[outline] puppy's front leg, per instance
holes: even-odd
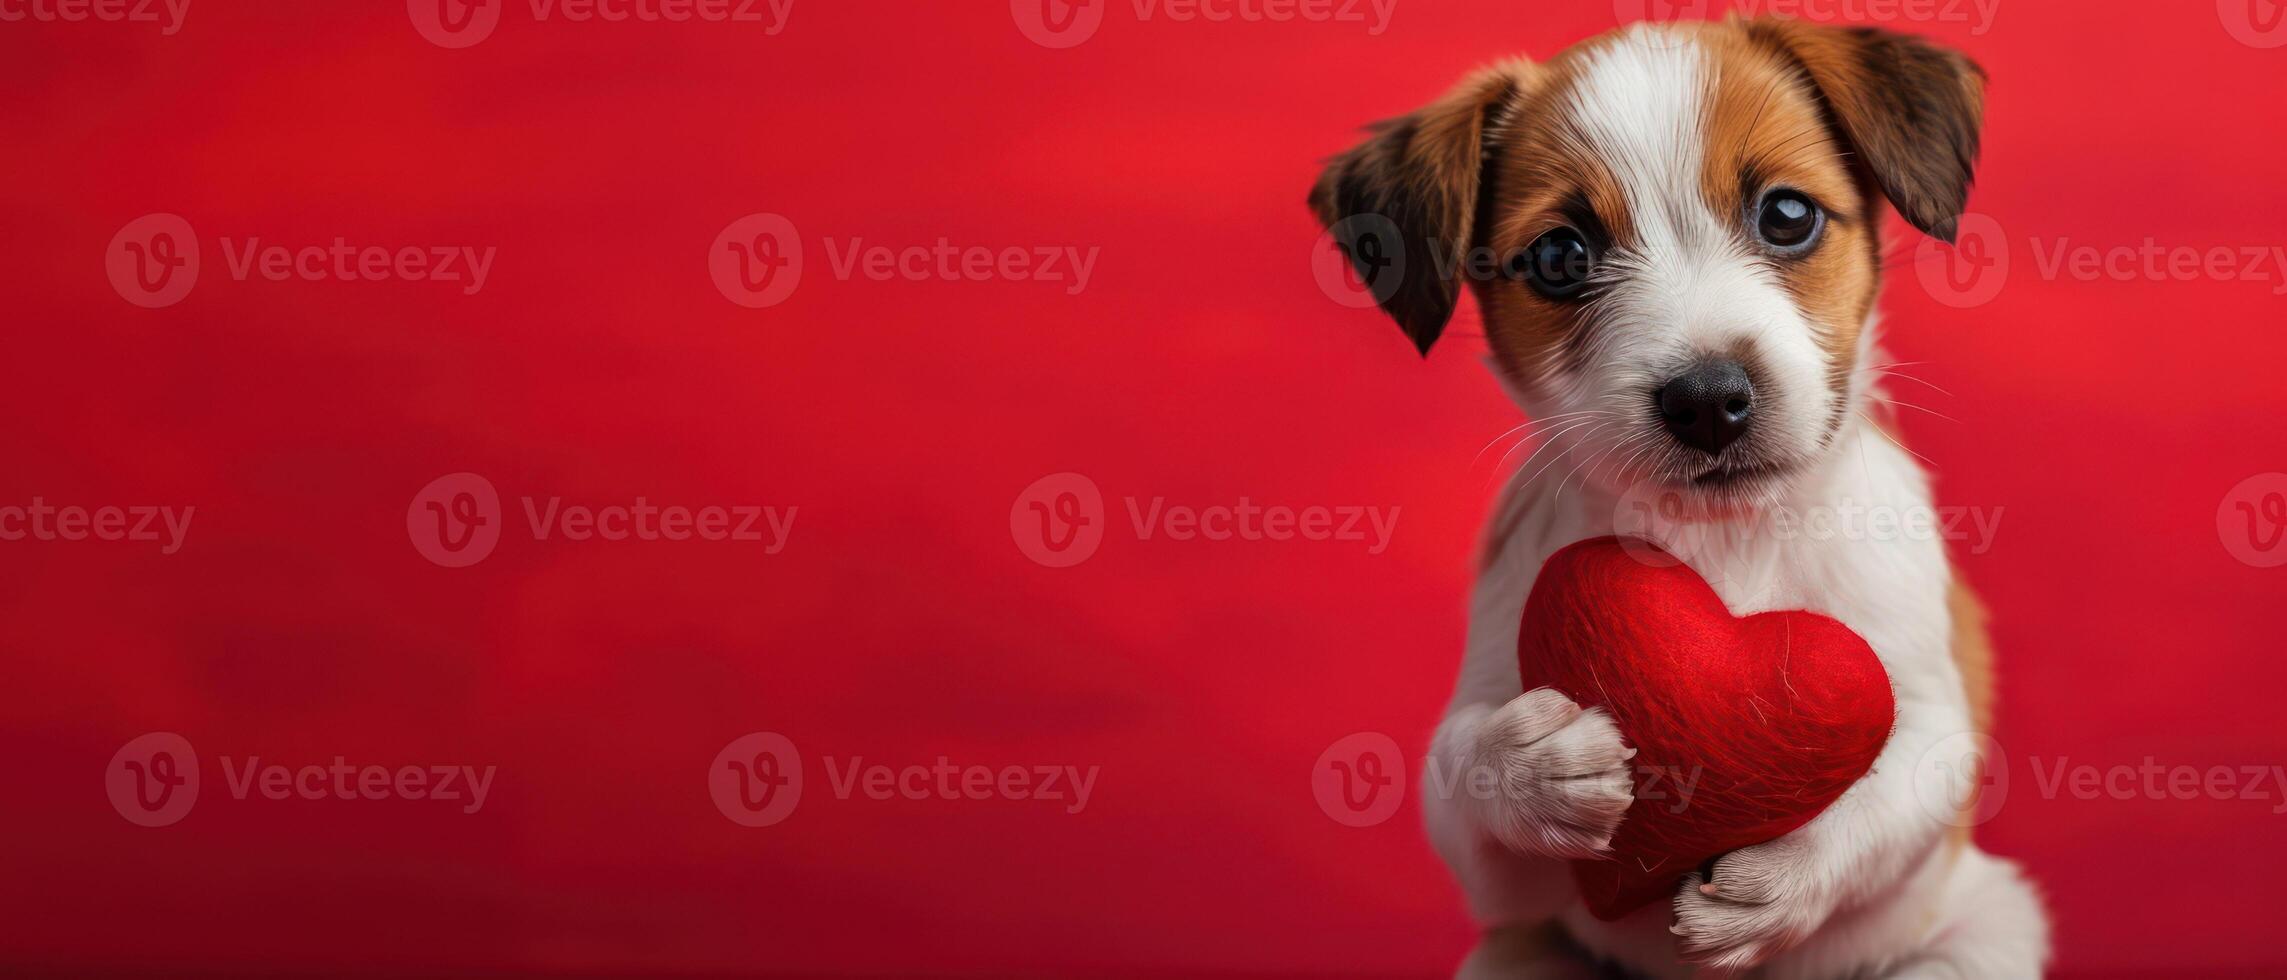
[[[1675,899],[1675,926],[1684,957],[1723,970],[1743,970],[1802,941],[1832,914],[1890,886],[1930,852],[1948,826],[1941,807],[1924,806],[1926,800],[1966,800],[1971,773],[1951,767],[1920,765],[1929,749],[1946,734],[1969,730],[1966,714],[1959,705],[1900,703],[1896,730],[1868,774],[1810,823],[1776,840],[1731,852],[1714,862],[1712,883],[1696,872],[1686,877]]]

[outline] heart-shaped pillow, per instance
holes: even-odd
[[[1607,537],[1572,544],[1548,559],[1525,605],[1518,653],[1524,690],[1551,686],[1584,706],[1600,706],[1610,712],[1627,743],[1636,749],[1633,802],[1615,833],[1610,858],[1572,862],[1587,908],[1608,921],[1673,894],[1681,876],[1720,854],[1776,838],[1810,821],[1870,769],[1895,724],[1895,703],[1887,673],[1865,640],[1836,620],[1805,611],[1777,611],[1736,618],[1698,573],[1650,544]]]

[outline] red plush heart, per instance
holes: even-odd
[[[1526,603],[1518,649],[1524,690],[1551,686],[1584,706],[1603,706],[1638,753],[1633,761],[1635,797],[1612,841],[1611,858],[1572,862],[1587,908],[1608,921],[1673,894],[1681,876],[1723,853],[1776,838],[1808,822],[1869,770],[1894,725],[1895,707],[1888,676],[1866,641],[1835,619],[1804,611],[1777,611],[1736,618],[1696,572],[1648,543],[1601,537],[1567,546],[1548,559]]]

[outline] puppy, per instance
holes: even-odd
[[[1963,56],[1903,35],[1768,19],[1634,26],[1579,44],[1544,63],[1510,61],[1475,73],[1434,104],[1386,124],[1330,163],[1310,199],[1376,299],[1425,355],[1452,316],[1463,279],[1476,297],[1495,375],[1542,432],[1544,462],[1519,468],[1491,518],[1460,678],[1425,771],[1493,773],[1499,793],[1454,792],[1425,779],[1427,830],[1488,932],[1462,976],[1589,976],[1598,962],[1655,978],[1753,969],[1770,977],[2038,976],[2049,954],[2044,910],[2018,869],[1968,842],[1979,780],[1972,745],[1989,718],[1990,673],[1980,613],[1933,534],[1779,533],[1773,514],[1929,514],[1928,478],[1884,424],[1875,325],[1885,201],[1921,231],[1949,241],[1969,191],[1978,145],[1985,76]],[[1802,607],[1840,619],[1871,643],[1895,685],[1896,727],[1872,771],[1811,822],[1780,839],[1728,853],[1681,881],[1673,899],[1609,923],[1586,914],[1564,861],[1603,854],[1633,794],[1626,742],[1609,717],[1549,689],[1521,691],[1516,650],[1522,604],[1544,559],[1567,543],[1615,532],[1651,537],[1690,563],[1738,614]]]

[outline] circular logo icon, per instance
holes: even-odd
[[[1021,33],[1040,47],[1052,49],[1067,49],[1083,43],[1092,37],[1100,27],[1110,0],[1009,0],[1012,16]]]
[[[1979,825],[1995,817],[2005,803],[2009,787],[2009,765],[1997,742],[1981,732],[1961,732],[1942,738],[1923,753],[1914,769],[1913,782],[1918,803],[1931,818],[1959,828]]]
[[[768,827],[786,820],[799,802],[802,789],[802,762],[791,740],[772,732],[754,732],[730,741],[712,760],[707,776],[708,792],[718,810],[733,823],[752,828]]]
[[[1646,480],[1634,483],[1616,499],[1613,517],[1613,531],[1626,553],[1639,562],[1650,567],[1665,568],[1685,563],[1705,547],[1706,524],[1694,521],[1683,491]]]
[[[115,810],[127,821],[145,828],[172,825],[185,817],[195,803],[201,786],[198,760],[190,743],[183,736],[170,732],[152,732],[130,740],[115,753],[105,769],[106,794]]]
[[[442,567],[455,568],[470,566],[486,558],[494,549],[501,535],[502,515],[499,497],[491,482],[476,473],[463,472],[437,477],[414,496],[406,514],[406,526],[413,545],[425,558]]]
[[[2267,568],[2287,565],[2287,473],[2269,472],[2249,477],[2238,484],[2225,496],[2217,512],[2217,529],[2224,547],[2234,558],[2252,567]]]
[[[1070,567],[1086,560],[1096,552],[1105,534],[1105,516],[1102,495],[1092,480],[1078,473],[1067,472],[1048,475],[1034,482],[1018,495],[1010,511],[1010,530],[1018,549],[1034,562],[1050,568]]]
[[[802,244],[793,223],[778,214],[755,213],[735,220],[715,237],[708,254],[708,269],[717,288],[729,301],[746,308],[764,308],[783,302],[797,287],[802,273]]]
[[[1323,293],[1338,304],[1351,309],[1372,308],[1385,301],[1397,291],[1406,272],[1404,241],[1394,221],[1377,214],[1355,214],[1336,223],[1316,238],[1312,255],[1312,273]]]
[[[2268,49],[2287,45],[2287,0],[2218,0],[2218,14],[2224,28],[2236,41],[2253,48]]]
[[[1925,291],[1940,303],[1953,308],[1977,307],[1991,301],[2001,291],[2009,273],[2009,247],[2003,229],[1993,218],[1980,214],[1966,213],[1958,221],[1955,241],[1950,247],[1935,237],[1925,237],[1917,247],[1915,262],[1917,276]]]
[[[105,252],[106,274],[117,292],[130,303],[147,308],[164,308],[182,300],[196,283],[199,271],[199,247],[195,233],[185,219],[170,213],[152,213],[129,222],[116,233]]]
[[[415,29],[432,44],[445,49],[460,49],[470,47],[488,38],[497,26],[501,13],[502,0],[407,0],[408,14]]]
[[[1623,26],[1640,23],[1647,25],[1641,36],[1659,47],[1672,47],[1686,42],[1689,38],[1685,32],[1667,29],[1672,25],[1682,22],[1708,20],[1715,3],[1711,0],[1614,0],[1613,9],[1617,23]]]
[[[1318,757],[1311,771],[1311,790],[1320,808],[1330,819],[1348,827],[1371,827],[1387,821],[1397,811],[1404,798],[1405,771],[1404,758],[1393,738],[1378,732],[1358,732],[1337,740]]]

